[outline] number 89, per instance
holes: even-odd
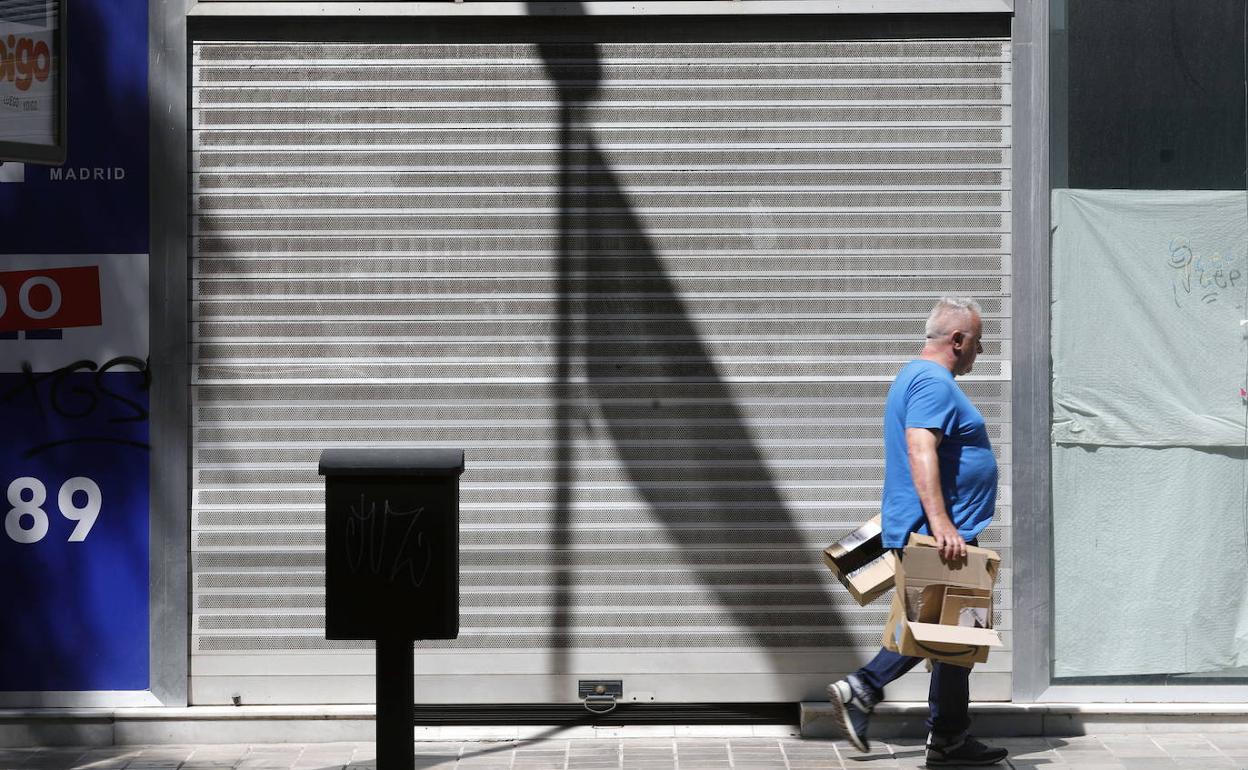
[[[20,477],[11,482],[6,493],[11,507],[4,521],[5,531],[14,542],[24,544],[37,543],[45,537],[49,528],[48,516],[42,507],[47,497],[47,490],[42,482],[32,477]],[[56,499],[62,516],[77,523],[69,537],[69,542],[80,542],[86,539],[100,512],[102,504],[102,495],[99,487],[91,478],[74,476],[61,485]],[[83,506],[76,506],[74,499],[77,492],[85,493],[86,501]],[[26,492],[30,493],[29,499],[23,498]]]

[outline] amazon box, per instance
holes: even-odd
[[[986,661],[990,648],[1003,645],[998,632],[992,629],[992,592],[1000,567],[1000,556],[989,549],[967,546],[967,557],[952,562],[942,559],[931,536],[912,534],[895,571],[896,590],[882,641],[886,648],[903,654],[966,667]]]
[[[895,580],[894,574],[895,556],[883,547],[881,518],[877,515],[841,540],[824,549],[824,559],[827,566],[861,606],[865,606],[893,587]]]

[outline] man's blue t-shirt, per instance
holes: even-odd
[[[994,515],[998,473],[983,417],[955,382],[952,372],[935,362],[919,359],[908,363],[896,377],[887,395],[884,419],[885,477],[882,504],[883,544],[886,548],[903,548],[911,532],[930,534],[925,516],[911,476],[905,433],[906,428],[929,428],[938,430],[944,435],[937,449],[943,493],[949,516],[964,539],[974,538],[988,525]]]

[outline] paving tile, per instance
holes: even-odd
[[[1006,748],[1009,753],[1008,757],[1013,760],[1029,760],[1035,763],[1047,762],[1048,763],[1057,763],[1061,761],[1061,757],[1056,751],[1050,750],[1020,750],[1009,747],[1003,746],[996,742],[992,742],[991,745]]]
[[[677,737],[683,738],[694,737],[723,737],[727,735],[745,737],[754,736],[753,726],[747,725],[720,726],[712,725],[679,725],[674,727],[673,734]]]
[[[72,749],[46,749],[39,752],[27,754],[25,758],[27,766],[37,766],[44,763],[67,766],[77,761],[89,751],[84,748],[76,748]]]
[[[2,748],[0,751],[0,761],[7,765],[18,764],[22,763],[30,756],[37,752],[35,749],[20,748]]]
[[[1149,741],[1119,742],[1115,741],[1106,743],[1109,752],[1119,759],[1137,759],[1146,758],[1169,759],[1169,754],[1159,746]],[[1065,754],[1069,752],[1061,752]]]
[[[1049,744],[1055,748],[1061,749],[1066,748],[1104,748],[1101,738],[1096,736],[1065,736],[1061,737],[1050,737],[1045,739]]]
[[[288,758],[270,757],[246,757],[238,761],[235,765],[239,770],[283,770],[292,766],[298,758],[293,756]]]
[[[122,756],[117,758],[95,759],[88,759],[82,758],[66,766],[70,770],[123,770],[130,760]],[[3,766],[3,762],[0,762],[0,766]]]
[[[217,756],[243,756],[254,748],[252,744],[233,743],[229,744],[212,744],[192,747],[191,756],[202,756],[206,755]],[[316,744],[317,747],[326,747],[340,745],[344,744]]]
[[[1178,746],[1174,747],[1164,746],[1162,748],[1171,758],[1180,759],[1186,759],[1219,757],[1226,758],[1226,755],[1219,751],[1211,745],[1205,746],[1192,745],[1194,746]]]
[[[1221,745],[1215,742],[1214,746],[1219,755],[1238,760],[1245,764],[1248,768],[1248,745],[1242,746],[1227,746]]]
[[[1108,751],[1059,751],[1057,753],[1057,759],[1058,763],[1075,764],[1099,764],[1110,765],[1120,764],[1128,759],[1117,756]]]
[[[624,758],[626,761],[632,759],[640,760],[671,759],[675,757],[676,753],[672,747],[667,748],[639,749],[624,748],[618,755]]]
[[[88,750],[67,767],[77,770],[118,770],[125,767],[129,762],[138,757],[140,752],[136,750],[130,750],[118,747],[105,748]],[[4,761],[0,759],[0,765]]]
[[[836,742],[830,741],[808,741],[801,744],[787,745],[783,746],[783,750],[788,757],[819,756],[831,753],[833,754],[837,752]]]
[[[460,757],[461,761],[486,760],[496,760],[500,757],[509,762],[515,747],[507,744],[492,747],[482,746],[465,746]]]
[[[1236,759],[1230,757],[1212,756],[1207,757],[1185,758],[1175,758],[1176,767],[1194,770],[1198,768],[1237,768],[1241,770],[1248,767],[1248,762],[1242,758]]]
[[[675,733],[674,726],[670,725],[635,725],[621,728],[622,736],[629,738],[649,738],[674,737]]]

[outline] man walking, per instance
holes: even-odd
[[[982,321],[979,305],[972,300],[944,297],[935,305],[926,322],[926,341],[920,357],[904,366],[889,388],[884,413],[885,472],[882,505],[883,546],[892,549],[903,549],[911,531],[933,535],[944,559],[960,558],[994,516],[998,473],[983,417],[953,380],[955,376],[969,373],[981,348]],[[969,736],[969,668],[934,661],[931,674],[926,762],[928,766],[997,764],[1007,756],[1007,750],[989,747]],[[869,664],[827,687],[837,722],[855,748],[865,752],[869,747],[867,729],[872,708],[883,698],[884,687],[914,667],[921,660],[882,649]]]

